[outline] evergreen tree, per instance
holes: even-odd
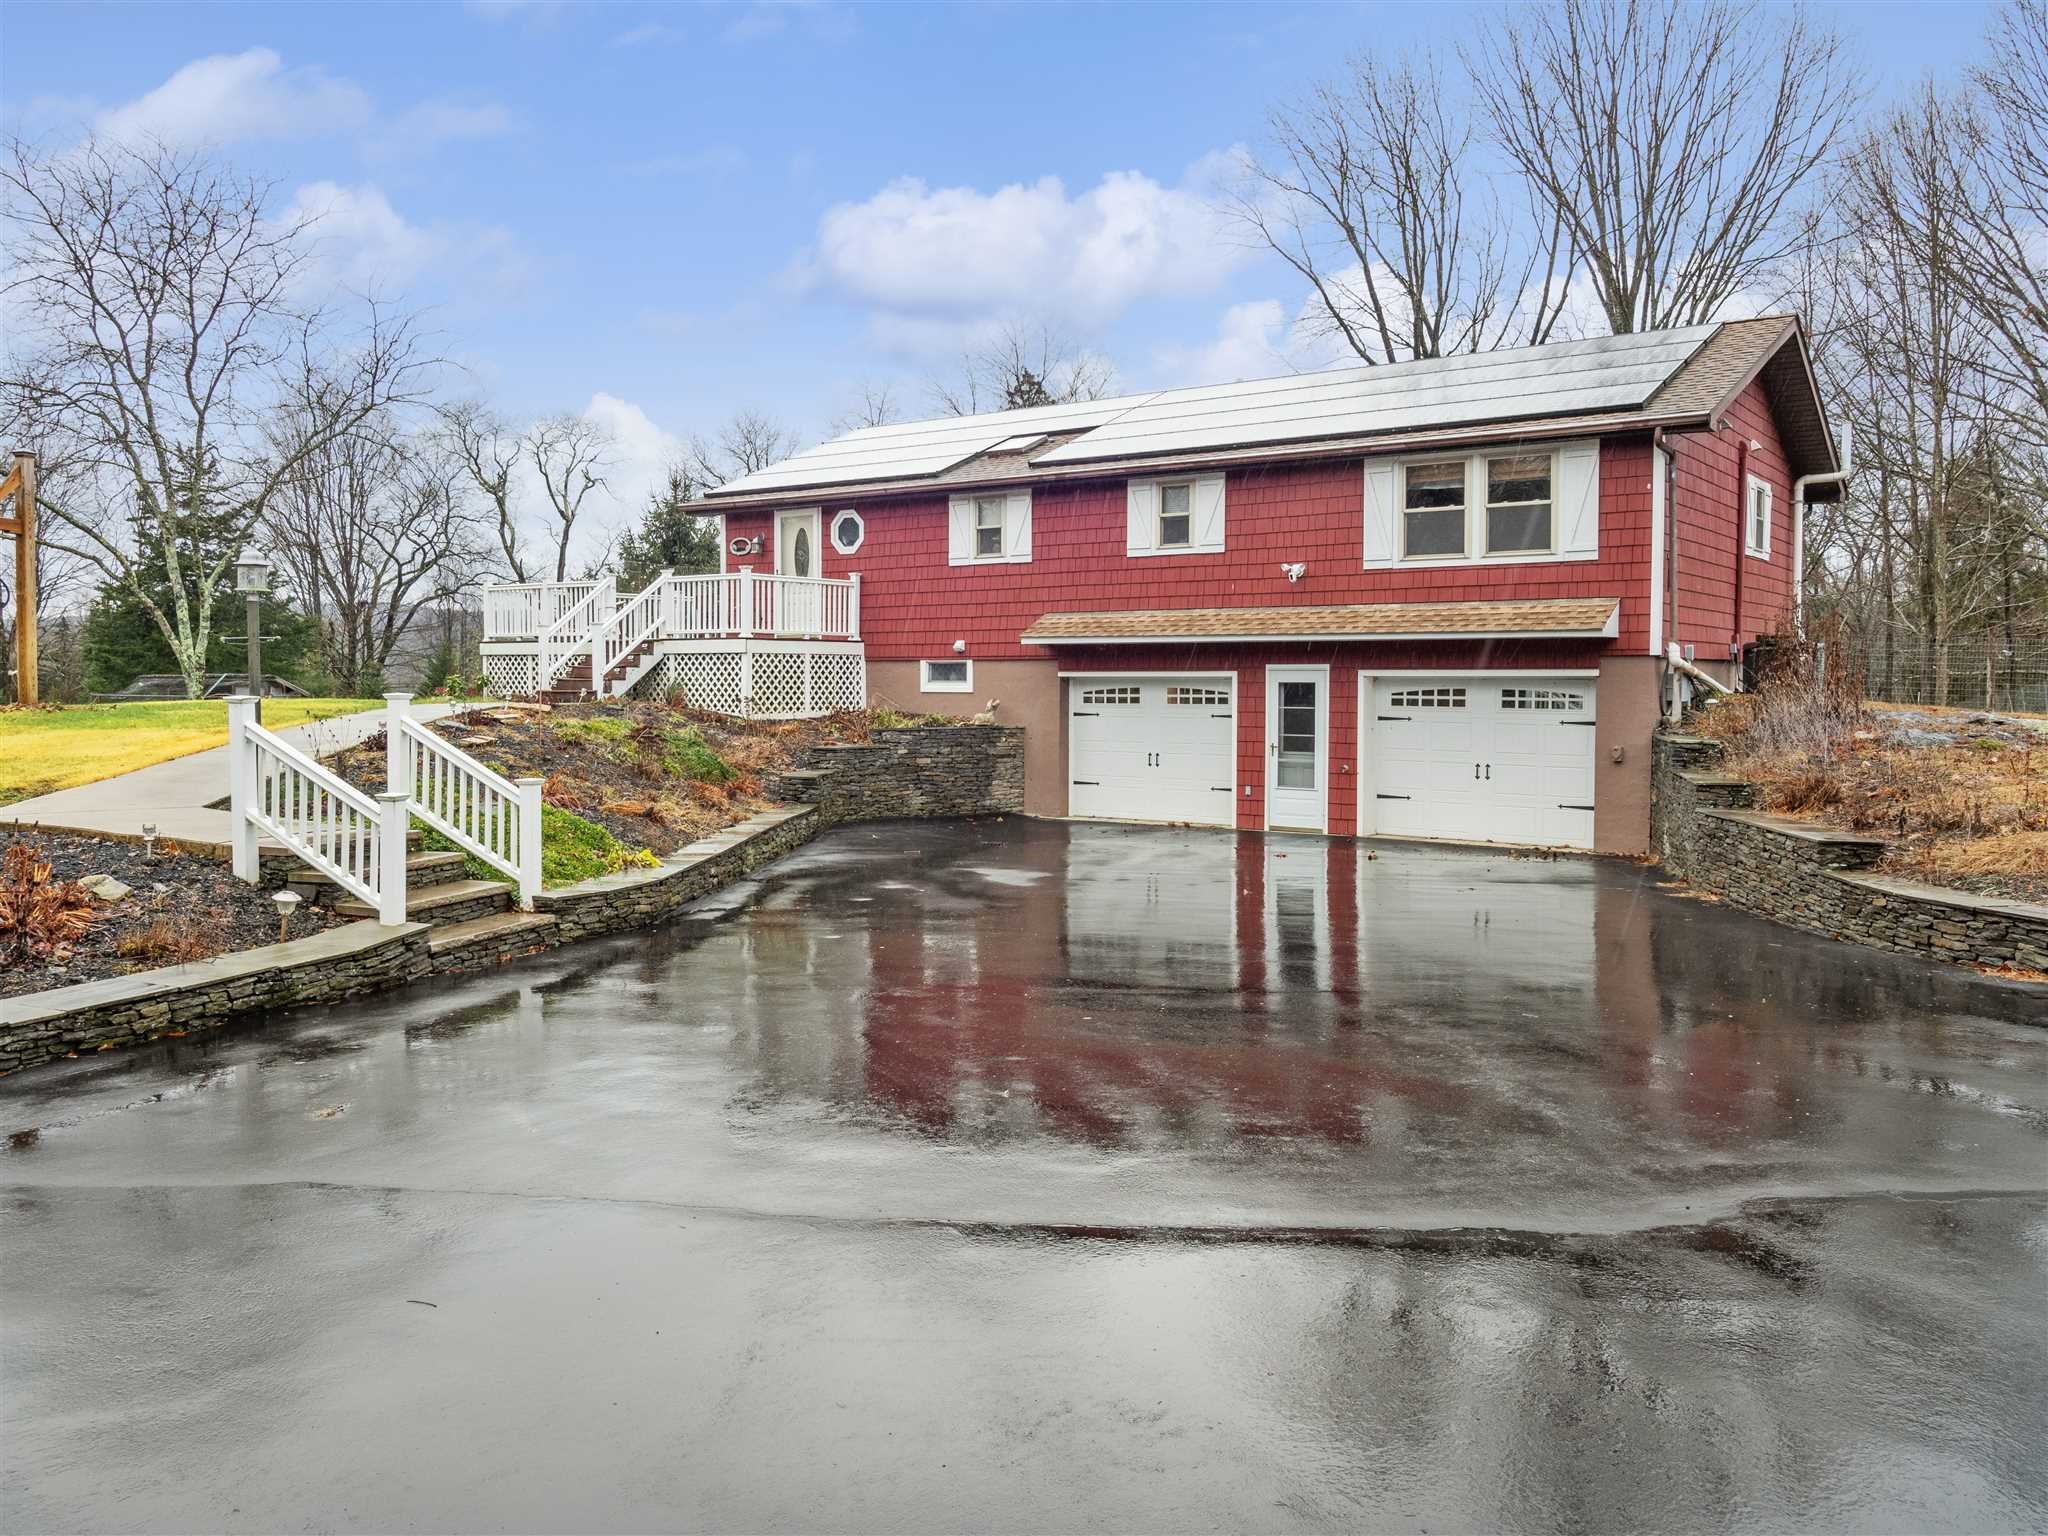
[[[138,550],[160,551],[173,542],[183,591],[174,593],[164,559],[137,561],[132,578],[143,590],[122,581],[102,586],[87,617],[83,639],[86,685],[94,692],[117,692],[142,674],[180,672],[176,652],[150,604],[163,614],[175,613],[180,597],[189,612],[199,608],[200,574],[233,550],[234,519],[214,509],[222,502],[212,464],[195,468],[188,458],[180,461],[180,511],[166,523],[151,488],[140,487],[131,523]],[[287,593],[273,590],[263,602],[264,652],[264,670],[306,685],[315,636],[310,622],[293,610]],[[246,672],[245,599],[225,582],[214,590],[207,625],[203,673]]]
[[[638,529],[627,531],[620,544],[620,592],[638,592],[666,568],[680,575],[716,572],[720,567],[719,522],[693,513],[692,506],[699,498],[699,486],[687,470],[671,466],[666,485],[652,495]]]

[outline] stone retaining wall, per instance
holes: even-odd
[[[236,952],[205,961],[163,968],[0,1000],[0,1071],[10,1071],[60,1057],[221,1027],[231,1017],[257,1010],[336,1001],[416,980],[430,973],[428,926],[415,923],[386,928],[359,922],[281,944]]]
[[[1986,897],[1869,872],[1888,850],[1886,841],[1753,810],[1754,786],[1719,771],[1724,754],[1719,742],[1663,732],[1656,741],[1652,786],[1652,842],[1660,860],[1678,876],[1759,915],[1843,940],[1970,965],[2048,970],[2048,908]]]
[[[1022,812],[1024,800],[1025,731],[1019,727],[959,725],[876,730],[867,744],[831,745],[810,749],[801,768],[783,775],[777,786],[779,799],[815,806],[827,822],[924,817],[965,817]]]
[[[817,811],[809,807],[787,807],[765,812],[666,856],[656,868],[630,869],[536,895],[535,910],[557,918],[556,941],[565,942],[656,922],[704,895],[743,877],[760,865],[809,841],[825,824]]]

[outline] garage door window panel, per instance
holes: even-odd
[[[1549,552],[1553,547],[1553,462],[1549,453],[1489,458],[1486,462],[1487,503],[1486,507],[1487,549],[1488,554],[1521,554]]]
[[[1408,464],[1403,471],[1403,553],[1408,558],[1436,558],[1462,556],[1466,551],[1467,509],[1467,464],[1461,459]]]

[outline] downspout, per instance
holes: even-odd
[[[1735,524],[1733,600],[1728,655],[1735,687],[1741,689],[1743,681],[1742,671],[1741,616],[1747,548],[1747,520],[1749,516],[1747,481],[1747,463],[1751,442],[1745,437],[1739,442],[1735,477],[1737,509]]]
[[[1840,467],[1835,471],[1805,475],[1797,478],[1793,486],[1794,516],[1793,538],[1794,544],[1793,563],[1795,606],[1795,624],[1798,631],[1804,633],[1804,599],[1803,576],[1804,554],[1804,520],[1807,488],[1814,485],[1825,486],[1839,485],[1845,482],[1853,467],[1853,425],[1844,422]]]
[[[1665,619],[1662,631],[1667,649],[1663,676],[1660,680],[1660,694],[1668,701],[1675,697],[1668,654],[1676,648],[1678,574],[1677,569],[1678,540],[1676,536],[1677,516],[1676,490],[1677,486],[1675,456],[1668,444],[1665,429],[1659,425],[1652,432],[1653,464],[1661,462],[1664,481],[1663,490],[1665,555],[1662,574],[1664,591],[1652,595],[1653,601],[1663,605]]]

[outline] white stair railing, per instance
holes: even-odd
[[[541,884],[541,777],[509,780],[433,732],[411,714],[413,695],[406,693],[386,694],[387,786],[406,811],[471,854],[506,873],[517,883],[520,908],[530,911]]]
[[[379,924],[393,925],[405,922],[408,819],[401,794],[366,795],[255,721],[256,699],[238,694],[228,700],[232,870],[237,877],[253,884],[260,881],[260,840],[266,834],[357,897],[377,908]]]
[[[596,653],[599,628],[613,618],[617,606],[616,591],[612,578],[606,577],[542,631],[538,639],[539,689],[544,692],[564,675],[579,654],[591,654],[593,659],[593,690],[597,686]]]
[[[641,592],[619,606],[616,614],[601,627],[596,640],[593,688],[601,698],[609,693],[605,680],[612,669],[642,644],[654,638],[663,623],[666,585],[672,573],[665,569]]]

